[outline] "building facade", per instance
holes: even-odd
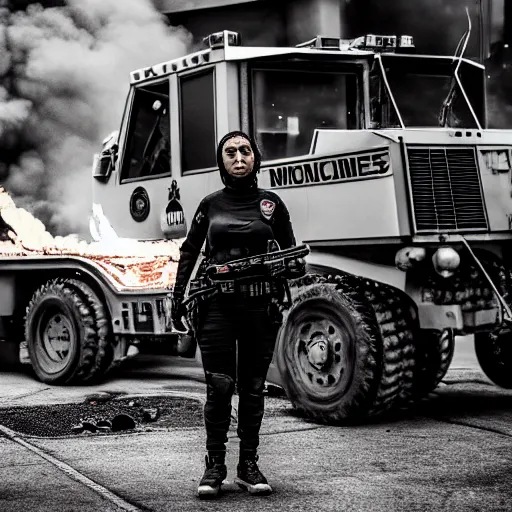
[[[481,0],[475,3],[464,0],[418,0],[414,2],[407,0],[396,0],[392,2],[384,2],[377,0],[153,0],[157,9],[168,16],[171,23],[185,26],[198,40],[206,34],[225,29],[241,32],[243,44],[259,46],[292,46],[320,34],[335,37],[356,37],[365,33],[409,34],[415,38],[419,50],[425,53],[452,54],[468,25],[465,7],[469,8],[472,24],[472,35],[467,50],[467,55],[483,61],[489,54],[492,43],[501,39],[503,30],[504,8],[505,0]]]

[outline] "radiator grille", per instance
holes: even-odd
[[[476,156],[475,148],[445,147],[419,147],[409,146],[407,150],[415,219],[417,231],[425,231],[432,232],[447,231],[484,230],[488,229]]]

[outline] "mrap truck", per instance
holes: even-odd
[[[427,395],[440,383],[452,360],[455,335],[473,334],[477,357],[485,374],[500,387],[512,388],[511,289],[512,196],[511,131],[486,129],[486,78],[484,66],[463,57],[469,30],[453,57],[416,54],[412,37],[368,35],[350,40],[319,36],[295,47],[246,47],[237,32],[224,31],[205,37],[206,48],[180,58],[133,71],[121,128],[106,139],[93,167],[93,198],[119,236],[141,240],[180,239],[185,235],[201,198],[222,186],[215,159],[216,144],[227,131],[240,129],[253,135],[264,155],[258,185],[280,194],[289,209],[298,242],[308,244],[307,275],[289,282],[292,302],[282,313],[283,317],[268,381],[281,385],[294,406],[319,422],[337,423],[368,418]]]

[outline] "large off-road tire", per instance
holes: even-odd
[[[96,358],[98,352],[99,338],[95,323],[95,317],[93,309],[73,285],[65,280],[53,280],[40,287],[34,294],[28,306],[25,321],[25,337],[32,366],[37,378],[44,382],[52,384],[64,384],[79,383],[88,379],[97,365]]]
[[[413,400],[418,400],[426,396],[437,387],[447,372],[453,358],[455,343],[455,336],[452,329],[446,329],[442,331],[426,329],[420,329],[415,337],[415,359],[414,374],[411,398]]]
[[[401,395],[410,385],[412,378],[413,353],[412,334],[403,320],[399,325],[394,320],[395,313],[391,310],[401,311],[400,300],[394,300],[394,295],[391,287],[351,277],[310,275],[291,282],[293,305],[284,315],[284,321],[279,333],[275,360],[285,392],[292,403],[299,411],[318,421],[329,423],[341,423],[354,422],[383,413],[399,402]],[[390,300],[372,305],[365,295],[370,289],[386,295]]]
[[[488,378],[497,385],[503,388],[512,389],[512,330],[508,327],[503,326],[492,332],[479,332],[475,333],[475,352],[481,368]]]
[[[475,350],[481,369],[492,382],[501,387],[512,390],[512,329],[506,323],[497,326],[490,332],[476,332],[474,336]],[[502,260],[492,253],[485,251],[475,251],[483,263],[501,294],[508,305],[512,307],[512,270],[504,265]]]
[[[75,279],[69,279],[62,281],[75,288],[83,300],[93,312],[94,327],[97,334],[97,349],[94,363],[91,368],[88,375],[84,377],[84,382],[96,383],[103,379],[108,374],[113,362],[114,354],[114,337],[112,331],[112,326],[107,307],[90,286],[83,282]]]

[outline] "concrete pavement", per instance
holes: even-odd
[[[110,512],[118,511],[119,507],[112,502],[105,500],[97,491],[70,477],[58,467],[17,443],[12,442],[0,435],[0,510],[7,512],[30,511],[46,512],[65,511],[101,511]]]
[[[232,428],[228,448],[228,483],[222,498],[211,503],[199,501],[195,495],[196,484],[203,471],[204,433],[202,428],[189,428],[143,433],[73,436],[62,438],[9,437],[9,432],[0,433],[0,508],[1,512],[64,511],[108,511],[115,510],[188,511],[217,510],[243,512],[250,510],[267,511],[405,511],[470,511],[509,512],[512,508],[512,491],[510,485],[512,474],[512,392],[495,388],[478,369],[468,345],[459,344],[452,368],[434,395],[414,410],[400,412],[392,417],[367,425],[347,427],[322,426],[293,416],[285,400],[273,399],[263,426],[260,453],[261,466],[275,490],[273,495],[263,498],[250,497],[232,484],[236,463],[238,441]],[[46,386],[19,374],[1,376],[2,382],[17,380],[17,387],[8,394],[4,385],[0,390],[3,405],[36,405],[80,400],[92,392],[123,390],[128,393],[183,392],[200,400],[204,393],[201,369],[193,363],[184,368],[172,359],[142,360],[117,377],[97,387],[55,388]],[[195,380],[184,379],[192,374]]]
[[[0,463],[0,509],[5,512],[45,510],[69,511],[116,510],[191,511],[208,509],[241,512],[249,510],[331,511],[335,510],[383,512],[398,511],[509,511],[512,507],[510,480],[512,473],[511,429],[504,434],[425,416],[421,411],[379,423],[354,427],[331,427],[312,424],[292,416],[268,418],[262,430],[261,466],[276,490],[272,496],[264,498],[249,497],[231,483],[225,486],[225,493],[220,502],[204,503],[195,498],[195,488],[202,471],[204,436],[201,428],[184,429],[138,435],[134,434],[76,437],[65,439],[27,438],[28,443],[75,470],[122,500],[117,506],[105,496],[83,483],[77,485],[70,476],[47,461],[21,451],[9,441],[0,440],[1,452],[11,454]],[[232,482],[236,464],[237,442],[232,431],[228,454],[228,481]],[[447,396],[436,407],[448,414],[458,398]],[[512,405],[512,394],[507,394],[507,405]]]

